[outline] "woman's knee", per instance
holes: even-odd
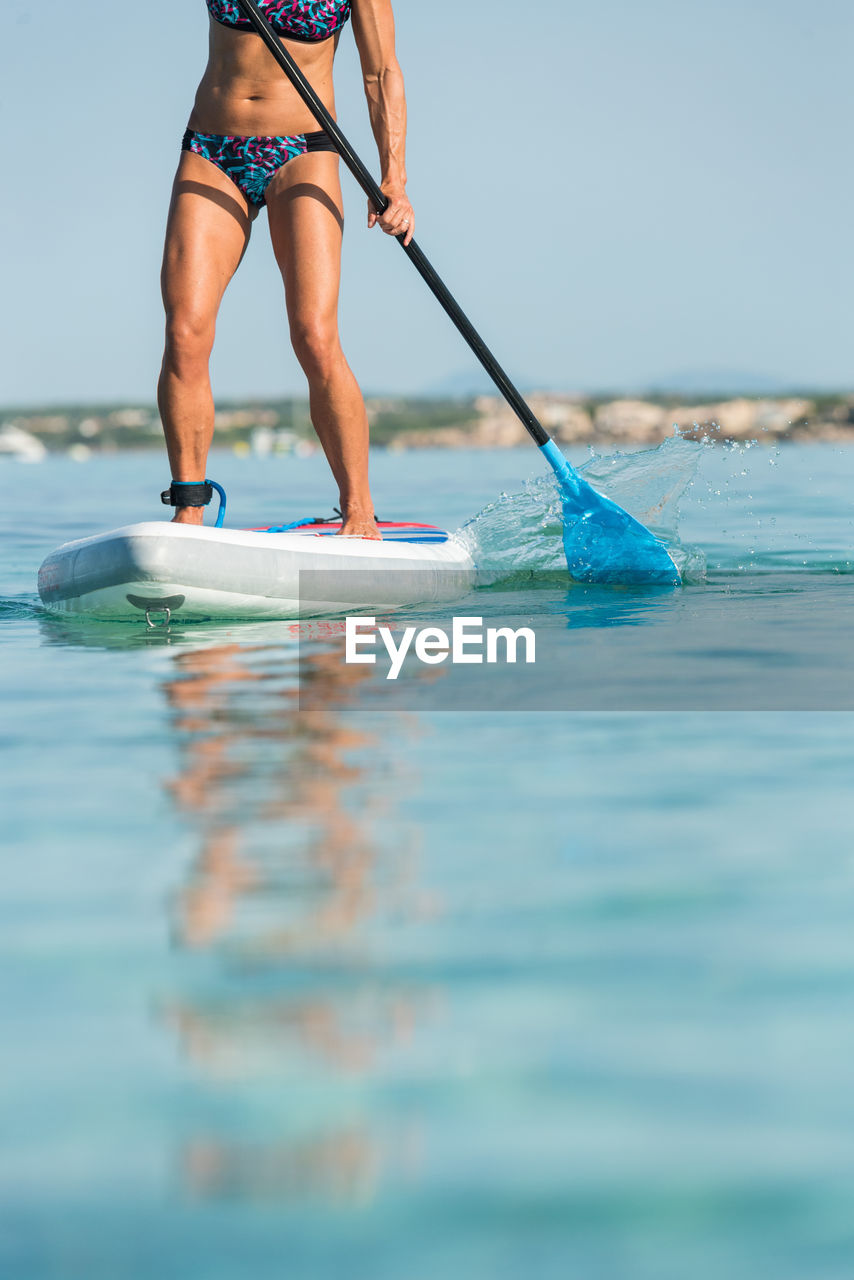
[[[206,367],[212,350],[215,330],[215,320],[185,309],[167,310],[166,323],[166,360],[180,372],[183,369],[191,370],[200,366]]]
[[[294,320],[291,325],[291,339],[294,351],[307,377],[312,378],[327,379],[334,371],[341,359],[341,351],[337,325],[312,318]]]

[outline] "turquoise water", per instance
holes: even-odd
[[[4,1050],[0,1059],[0,1273],[15,1280],[269,1277],[490,1280],[521,1275],[634,1280],[849,1277],[854,1259],[850,1002],[854,993],[851,612],[854,454],[829,446],[687,452],[677,444],[638,460],[599,462],[625,505],[654,505],[686,568],[687,586],[673,593],[572,588],[562,576],[535,454],[378,454],[373,472],[379,514],[469,526],[492,582],[463,604],[466,611],[536,629],[540,654],[529,683],[511,669],[484,679],[414,673],[397,688],[341,667],[339,637],[276,624],[148,630],[50,619],[36,608],[35,570],[58,542],[156,514],[163,464],[147,455],[5,467],[0,596],[3,877],[0,934]],[[320,460],[262,462],[220,456],[211,472],[228,485],[232,524],[329,509],[331,493]],[[667,494],[686,480],[678,527]]]

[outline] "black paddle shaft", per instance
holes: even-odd
[[[338,152],[362,189],[379,212],[384,212],[390,203],[277,36],[254,0],[236,0],[237,5],[284,72],[319,124],[328,134]],[[489,375],[537,444],[541,447],[551,439],[510,379],[492,354],[415,241],[404,245],[405,233],[395,237]]]

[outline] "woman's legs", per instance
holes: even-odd
[[[214,408],[208,368],[219,304],[247,246],[254,210],[231,180],[209,161],[197,155],[183,151],[176,176],[167,227],[162,273],[162,292],[166,315],[166,343],[158,390],[158,399],[173,480],[203,481],[214,424]],[[204,508],[177,508],[174,521],[201,524]]]
[[[337,319],[343,215],[336,154],[316,152],[292,160],[280,170],[267,189],[266,196],[273,249],[283,277],[292,344],[309,383],[311,418],[339,488],[344,534],[379,538],[368,481],[368,421],[362,394],[341,350]]]

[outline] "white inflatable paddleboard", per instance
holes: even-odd
[[[475,585],[475,566],[466,547],[446,532],[425,524],[379,522],[383,541],[335,537],[339,524],[314,522],[277,532],[278,525],[251,531],[147,521],[65,544],[46,558],[39,571],[38,590],[43,603],[50,610],[116,620],[135,620],[158,626],[171,620],[256,619],[307,617],[373,608],[396,609],[420,603],[450,601],[467,594]]]

